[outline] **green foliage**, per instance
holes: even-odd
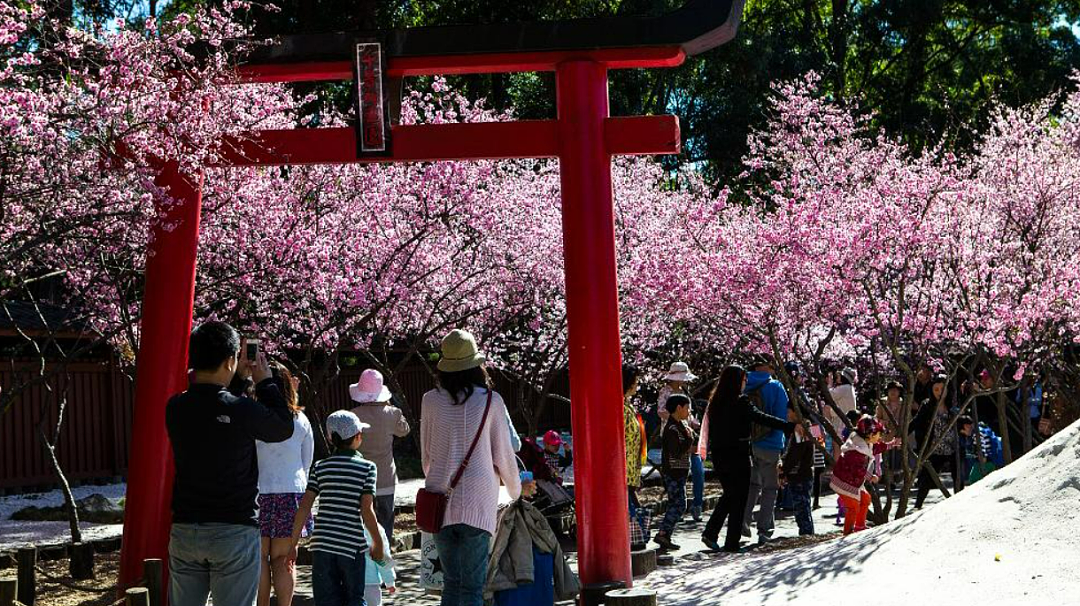
[[[1080,19],[1080,2],[1073,0],[1016,1],[955,0],[752,0],[747,4],[738,36],[732,43],[692,60],[670,74],[673,95],[672,109],[682,117],[688,142],[686,160],[704,162],[714,177],[728,178],[740,172],[747,132],[768,120],[765,110],[771,82],[788,79],[812,69],[824,75],[823,92],[836,99],[855,100],[875,113],[875,123],[900,136],[916,150],[942,142],[959,150],[971,145],[973,134],[983,123],[995,97],[1011,104],[1031,103],[1064,86],[1071,71],[1080,65],[1080,45],[1068,24]]]
[[[941,143],[959,149],[970,146],[994,99],[1021,105],[1044,97],[1065,85],[1071,71],[1080,66],[1080,44],[1070,25],[1080,20],[1080,0],[747,0],[738,37],[725,46],[689,60],[678,69],[618,71],[611,75],[611,103],[613,115],[676,113],[681,117],[685,154],[671,162],[689,162],[724,182],[739,174],[749,131],[765,123],[771,83],[814,70],[823,75],[823,93],[837,99],[854,99],[875,113],[875,124],[900,136],[916,150]],[[663,13],[679,6],[683,0],[432,0],[421,2],[376,0],[284,0],[275,3],[281,11],[252,13],[261,34],[537,20],[619,15],[639,16]],[[451,78],[449,84],[474,99],[483,98],[498,111],[513,107],[519,118],[546,118],[555,116],[553,74],[481,74]],[[348,88],[303,84],[302,92],[320,91],[320,102],[349,111]],[[176,12],[203,0],[175,0],[165,10]]]

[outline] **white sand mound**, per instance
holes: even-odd
[[[1062,606],[1080,604],[1080,422],[1076,422],[1022,458],[951,498],[899,521],[852,536],[803,549],[763,555],[722,556],[653,573],[644,583],[660,593],[660,603],[705,605],[824,604],[861,600],[877,605],[933,606],[937,604],[1041,604]]]

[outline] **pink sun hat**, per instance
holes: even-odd
[[[369,369],[362,372],[358,382],[349,386],[349,392],[352,400],[359,403],[384,402],[389,402],[391,399],[391,393],[384,383],[383,375],[378,371],[373,369]]]

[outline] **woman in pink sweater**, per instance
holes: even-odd
[[[516,460],[505,421],[507,415],[502,397],[491,390],[489,378],[483,366],[485,358],[478,350],[474,337],[466,331],[454,330],[442,341],[442,356],[438,364],[438,387],[423,396],[421,415],[421,456],[427,490],[450,494],[441,531],[434,536],[443,570],[442,606],[480,606],[483,602],[483,589],[487,574],[488,547],[496,528],[500,479],[514,500],[520,496],[520,481]],[[455,489],[450,493],[449,485],[479,431],[479,438],[468,465]]]

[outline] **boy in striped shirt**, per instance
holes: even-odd
[[[361,442],[363,429],[370,427],[349,411],[336,411],[326,419],[327,430],[335,451],[331,456],[315,464],[294,522],[291,561],[296,559],[296,546],[316,498],[320,501],[310,545],[313,557],[312,582],[315,606],[364,606],[365,576],[365,553],[369,551],[373,561],[383,562],[385,552],[374,509],[377,470],[375,464],[364,459],[357,451]],[[372,538],[372,544],[368,546],[364,533],[366,527]]]

